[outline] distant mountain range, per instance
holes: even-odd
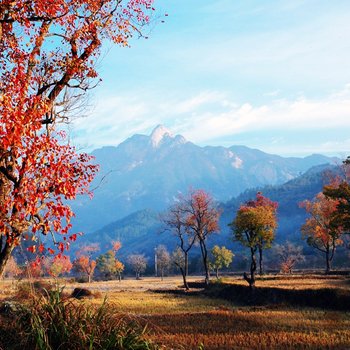
[[[338,158],[332,158],[321,155],[312,155],[304,158],[276,156],[243,146],[219,147],[208,146],[204,147],[197,146],[180,135],[174,135],[163,126],[159,124],[149,136],[136,134],[115,147],[103,147],[92,152],[101,170],[91,187],[96,187],[93,199],[80,198],[73,203],[73,210],[77,213],[73,228],[87,232],[92,232],[108,224],[139,210],[147,209],[157,211],[163,210],[170,205],[179,193],[187,192],[189,188],[201,188],[211,193],[216,200],[223,202],[237,196],[248,189],[273,185],[279,185],[296,178],[314,166],[339,162]]]

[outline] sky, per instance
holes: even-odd
[[[135,133],[150,134],[155,125],[162,124],[174,133],[183,135],[186,139],[199,145],[225,146],[242,145],[285,156],[305,156],[316,153],[345,157],[350,154],[350,0],[274,0],[155,0],[157,14],[149,27],[144,29],[148,39],[132,39],[130,49],[106,44],[99,66],[102,81],[90,96],[85,118],[78,118],[72,126],[72,139],[79,148],[89,151],[107,145],[117,145]]]

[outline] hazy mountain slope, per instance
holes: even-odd
[[[298,203],[305,199],[312,199],[318,192],[322,190],[325,180],[324,172],[331,168],[324,166],[318,166],[311,169],[301,176],[282,185],[265,187],[257,189],[249,190],[227,202],[219,205],[223,211],[220,222],[221,230],[220,234],[210,237],[209,242],[209,247],[217,244],[224,245],[229,247],[233,247],[232,235],[227,224],[232,221],[239,205],[249,199],[255,198],[256,192],[261,191],[266,196],[279,203],[278,214],[279,222],[279,226],[277,234],[277,241],[296,240],[300,243],[300,227],[304,221],[306,216],[305,211],[298,206]],[[115,221],[92,233],[85,235],[83,239],[89,242],[101,242],[101,249],[107,249],[112,240],[120,240],[124,248],[120,251],[124,256],[134,252],[141,252],[147,255],[152,256],[155,247],[159,244],[166,244],[170,250],[176,246],[176,239],[168,232],[161,233],[164,229],[159,218],[159,214],[151,210],[143,210],[132,214],[122,219]],[[235,245],[235,250],[239,249],[239,245]]]
[[[101,170],[92,187],[97,187],[92,201],[86,198],[80,198],[72,205],[77,215],[75,222],[76,229],[90,232],[107,223],[125,216],[133,212],[147,208],[155,210],[162,210],[168,206],[179,192],[187,192],[190,187],[197,188],[202,188],[210,192],[216,200],[225,201],[249,188],[260,186],[280,184],[296,177],[312,166],[333,161],[333,159],[320,155],[316,155],[304,158],[285,158],[269,154],[242,146],[233,146],[229,148],[219,147],[200,147],[186,140],[180,135],[172,136],[171,132],[162,126],[157,126],[150,136],[142,135],[134,135],[116,147],[104,147],[93,152],[97,163],[101,165]]]

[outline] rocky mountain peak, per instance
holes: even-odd
[[[164,137],[168,136],[169,137],[173,138],[172,132],[162,125],[157,125],[153,130],[150,136],[151,143],[153,147],[157,147],[160,144]]]

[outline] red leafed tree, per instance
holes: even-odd
[[[94,273],[96,266],[96,261],[92,259],[92,254],[99,250],[99,248],[98,244],[91,244],[86,246],[85,246],[78,251],[77,254],[77,258],[74,260],[73,265],[74,269],[78,272],[86,274],[88,278],[88,282],[90,283]]]
[[[191,191],[188,197],[183,199],[183,204],[182,209],[186,215],[186,230],[192,232],[200,246],[205,274],[205,283],[209,285],[210,275],[207,245],[207,238],[212,234],[219,231],[219,225],[218,223],[220,215],[211,196],[203,190],[194,190],[196,191]]]
[[[51,276],[56,277],[66,274],[70,272],[73,266],[73,264],[72,264],[69,256],[61,255],[63,254],[59,254],[50,259],[47,259],[47,271]]]
[[[303,206],[309,215],[301,230],[303,236],[309,245],[324,254],[326,265],[326,272],[328,273],[331,268],[331,263],[333,259],[336,247],[338,245],[342,243],[341,237],[342,231],[342,227],[334,225],[332,221],[334,214],[338,211],[339,200],[332,199],[327,197],[321,192],[319,192],[313,201],[306,200],[300,204]]]
[[[148,13],[153,10],[151,0],[2,0],[0,4],[0,276],[14,248],[28,232],[37,237],[39,232],[43,234],[61,234],[65,237],[59,242],[55,237],[56,251],[62,251],[69,246],[69,240],[75,240],[75,235],[67,236],[73,214],[66,202],[87,191],[97,169],[88,155],[76,152],[58,126],[60,122],[68,122],[75,102],[88,89],[96,85],[97,74],[95,66],[103,41],[110,40],[125,47],[134,32],[141,33],[141,26],[149,21]]]

